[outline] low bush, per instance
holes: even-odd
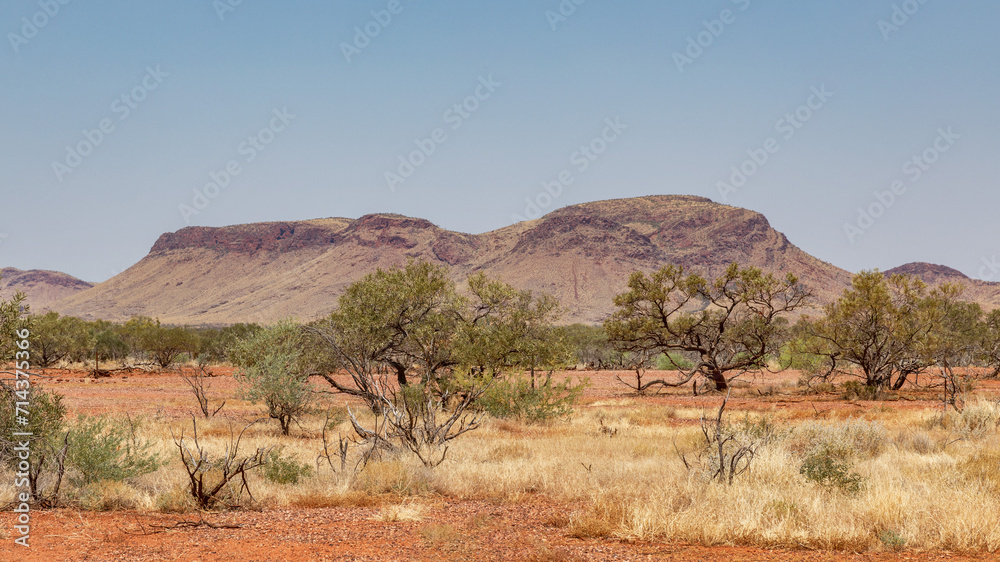
[[[300,463],[291,457],[282,457],[283,448],[278,448],[271,451],[266,464],[263,468],[263,476],[269,481],[280,484],[298,484],[300,480],[310,475],[312,471],[310,464]]]
[[[863,477],[851,471],[853,467],[852,463],[841,456],[838,451],[827,447],[822,447],[811,452],[805,459],[800,467],[800,473],[809,480],[825,487],[835,488],[847,494],[852,495],[860,492],[864,484]]]
[[[139,438],[136,433],[136,423],[129,419],[100,416],[89,417],[81,414],[71,432],[68,463],[77,473],[72,479],[74,484],[84,486],[101,481],[118,482],[153,472],[164,464],[157,454],[150,451],[154,443]]]
[[[566,417],[572,413],[572,409],[590,382],[584,378],[574,385],[569,377],[559,383],[554,382],[549,375],[541,383],[533,387],[528,379],[524,377],[501,378],[494,381],[476,403],[478,407],[496,418],[514,418],[530,423],[543,422]]]

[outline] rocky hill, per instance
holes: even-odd
[[[945,283],[956,283],[964,286],[963,299],[979,302],[987,310],[992,310],[1000,307],[1000,283],[984,281],[970,278],[961,272],[950,267],[922,262],[914,262],[884,271],[885,275],[902,274],[919,277],[927,284],[932,287]]]
[[[7,299],[13,296],[18,290],[24,292],[27,296],[26,301],[33,312],[45,311],[55,302],[92,287],[94,284],[83,281],[64,273],[44,270],[30,270],[24,271],[14,268],[3,268],[0,272],[0,299]]]
[[[372,214],[355,220],[340,218],[253,224],[218,228],[192,227],[162,235],[145,258],[118,276],[88,290],[63,299],[55,306],[61,313],[120,321],[139,314],[158,317],[165,322],[185,324],[222,324],[242,321],[269,322],[288,317],[309,320],[328,313],[345,287],[376,268],[404,264],[411,258],[447,265],[457,281],[476,271],[485,271],[520,288],[551,293],[565,306],[564,321],[599,322],[613,310],[612,297],[624,290],[628,275],[635,270],[652,270],[673,262],[713,276],[734,261],[780,273],[794,272],[825,301],[835,297],[849,282],[850,273],[812,257],[793,245],[758,213],[692,196],[651,196],[589,203],[562,208],[540,218],[477,235],[447,231],[425,220],[391,214]]]

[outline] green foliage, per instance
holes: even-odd
[[[807,479],[823,486],[838,489],[847,494],[852,495],[860,492],[864,484],[863,477],[851,471],[853,467],[851,462],[840,455],[838,451],[831,447],[821,446],[807,455],[800,467],[800,474],[804,475]]]
[[[26,296],[23,292],[18,292],[9,300],[0,300],[0,364],[13,360],[15,352],[19,351],[15,344],[17,331],[26,328],[28,324],[24,316],[30,311],[24,303]]]
[[[558,328],[567,344],[572,355],[572,359],[574,363],[583,365],[588,368],[602,370],[621,370],[634,368],[636,362],[639,358],[637,354],[618,351],[610,341],[604,327],[599,325],[595,326],[578,323]]]
[[[310,325],[304,355],[316,373],[339,391],[359,397],[384,421],[379,428],[368,430],[355,426],[355,430],[371,447],[371,453],[399,444],[415,453],[428,467],[441,463],[449,441],[477,427],[481,412],[468,410],[493,382],[513,373],[554,369],[572,361],[571,349],[563,332],[552,325],[558,313],[557,301],[552,297],[519,290],[479,273],[467,278],[468,291],[460,294],[444,268],[422,262],[411,262],[404,268],[380,269],[348,287],[331,316]],[[344,371],[352,378],[348,384],[328,373]]]
[[[279,484],[298,484],[300,480],[310,475],[312,470],[310,464],[300,463],[292,458],[287,458],[282,456],[283,448],[280,447],[271,451],[266,463],[263,468],[263,476],[270,481]]]
[[[868,387],[900,389],[909,376],[923,371],[934,362],[927,352],[927,346],[935,321],[933,301],[927,297],[926,285],[919,279],[898,275],[887,278],[877,270],[859,272],[852,279],[852,284],[837,301],[825,307],[825,317],[811,324],[808,330],[812,336],[809,352],[830,358],[833,371],[838,364],[859,369]]]
[[[21,390],[0,380],[0,463],[10,469],[20,471],[18,466],[20,461],[15,450],[27,441],[31,454],[27,476],[32,499],[49,506],[58,501],[61,483],[64,472],[63,464],[68,446],[63,432],[66,409],[62,402],[62,395],[34,385],[30,388],[28,425],[19,424],[18,416],[24,416],[17,411],[17,402],[23,402],[24,397],[17,395]],[[31,432],[31,437],[12,436],[13,432]]]
[[[194,331],[198,338],[197,349],[194,354],[200,364],[220,364],[228,361],[229,350],[236,345],[239,341],[247,339],[263,329],[260,325],[253,323],[239,323],[221,328],[204,328]]]
[[[199,343],[197,335],[192,331],[183,327],[177,327],[163,326],[158,319],[139,316],[132,318],[121,327],[123,338],[129,345],[133,354],[143,356],[162,368],[167,369],[178,360],[184,353],[195,353]]]
[[[63,360],[84,360],[91,348],[91,335],[88,323],[75,317],[61,316],[56,312],[49,312],[40,316],[31,317],[32,351],[32,363],[43,368],[48,368]]]
[[[128,343],[122,335],[120,328],[105,320],[98,320],[90,324],[90,336],[89,341],[90,355],[95,361],[95,372],[99,371],[100,361],[125,360],[131,351]]]
[[[791,337],[781,348],[777,360],[781,369],[793,369],[802,371],[808,375],[815,375],[821,373],[828,363],[828,358],[824,355],[811,352],[811,350],[817,349],[819,345],[816,337],[809,332],[811,325],[807,319],[800,319],[791,329]]]
[[[697,372],[710,379],[720,391],[728,387],[726,373],[764,368],[769,358],[777,354],[788,332],[786,314],[803,306],[811,295],[791,273],[781,280],[754,267],[741,269],[735,262],[720,277],[710,281],[699,275],[687,273],[683,267],[671,265],[649,275],[639,271],[631,275],[628,284],[629,291],[615,297],[616,312],[604,325],[610,340],[620,352],[639,352],[688,353],[698,357]]]
[[[884,529],[879,534],[879,540],[887,549],[894,551],[899,551],[903,549],[907,541],[905,537],[902,536],[895,531],[890,529]]]
[[[81,414],[70,434],[69,464],[80,473],[75,480],[78,485],[87,485],[102,481],[122,481],[155,471],[164,464],[156,453],[150,451],[155,443],[139,438],[136,434],[136,428],[132,420],[102,416],[89,417]]]
[[[233,363],[238,369],[235,376],[240,385],[240,396],[245,400],[266,405],[269,417],[278,421],[284,435],[289,435],[291,423],[307,413],[314,395],[308,384],[309,367],[302,351],[304,338],[300,326],[286,321],[257,332],[233,347],[230,354]]]
[[[687,370],[692,369],[695,365],[693,362],[685,358],[681,353],[672,352],[670,353],[662,353],[655,357],[655,366],[657,370]]]
[[[977,362],[991,370],[990,375],[993,378],[1000,376],[1000,309],[995,309],[987,315],[983,324],[980,334],[980,342]]]
[[[64,427],[65,406],[62,402],[63,396],[55,392],[46,390],[41,386],[33,385],[30,390],[30,413],[27,426],[17,423],[16,401],[24,401],[17,395],[14,386],[0,381],[0,463],[12,469],[16,467],[17,459],[12,450],[22,438],[13,439],[12,432],[25,432],[33,434],[28,440],[33,451],[42,451],[58,441]]]
[[[590,382],[585,378],[574,385],[570,376],[558,383],[552,381],[551,376],[547,376],[542,383],[533,387],[528,377],[512,376],[495,380],[477,402],[476,406],[484,410],[495,418],[514,418],[531,423],[544,422],[569,416],[574,406]]]

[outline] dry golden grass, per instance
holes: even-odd
[[[883,407],[849,409],[803,417],[800,410],[727,411],[727,421],[746,436],[756,428],[769,428],[771,439],[759,449],[751,468],[728,485],[710,481],[703,470],[687,471],[678,453],[694,459],[703,439],[697,420],[706,412],[695,408],[639,406],[626,399],[600,401],[582,409],[569,421],[537,426],[506,420],[487,420],[481,428],[453,442],[444,464],[430,470],[408,455],[386,455],[354,473],[358,452],[353,450],[345,471],[315,461],[322,446],[316,436],[324,418],[309,418],[290,436],[281,436],[270,420],[251,426],[242,437],[241,452],[248,455],[258,447],[283,446],[283,455],[313,468],[298,484],[276,484],[255,473],[249,479],[253,501],[245,494],[233,497],[245,506],[344,507],[376,508],[373,517],[383,521],[420,521],[424,504],[441,497],[517,503],[536,493],[565,504],[584,506],[554,517],[550,523],[576,537],[611,537],[626,540],[680,540],[709,545],[734,544],[753,546],[875,551],[907,549],[994,552],[1000,550],[1000,406],[988,400],[972,400],[962,415],[930,406],[925,409]],[[170,422],[152,419],[141,425],[142,436],[156,442],[156,451],[169,460],[165,467],[129,482],[97,484],[70,494],[80,507],[93,510],[130,509],[182,512],[194,509],[172,437],[192,435],[190,420]],[[808,480],[800,471],[805,456],[824,447],[846,462],[864,483],[856,494]],[[219,418],[198,421],[199,437],[208,454],[218,457],[246,423]],[[420,530],[427,543],[442,544],[455,540],[456,529],[431,523]],[[329,431],[349,435],[349,425],[344,421]],[[557,552],[538,552],[538,559],[560,559]],[[10,495],[0,490],[0,503]]]

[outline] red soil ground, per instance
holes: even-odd
[[[0,513],[0,560],[105,560],[128,561],[165,560],[207,561],[240,560],[697,560],[819,561],[874,560],[970,560],[993,559],[941,552],[854,553],[657,543],[575,538],[566,535],[565,515],[577,507],[538,497],[514,504],[439,499],[430,504],[421,522],[382,522],[373,520],[377,507],[285,509],[196,514],[170,514],[123,512],[84,512],[67,509],[33,511],[30,550],[13,544],[14,513]],[[179,375],[131,372],[97,380],[88,379],[84,373],[49,370],[49,386],[64,394],[71,413],[129,412],[173,420],[189,417],[195,403]],[[729,404],[732,409],[791,410],[794,417],[824,417],[835,410],[857,411],[859,415],[891,409],[934,407],[932,392],[905,389],[896,400],[880,402],[846,402],[833,393],[805,396],[781,382],[797,380],[797,372],[758,375],[748,387],[735,389]],[[612,402],[712,409],[719,401],[719,395],[693,396],[689,388],[637,398],[614,378],[619,374],[626,380],[635,373],[565,372],[564,376],[589,376],[592,385],[584,395],[584,407]],[[231,397],[236,385],[231,376],[213,377],[210,393]],[[984,381],[978,388],[1000,395],[1000,382]],[[230,375],[230,370],[219,369],[217,375]]]

